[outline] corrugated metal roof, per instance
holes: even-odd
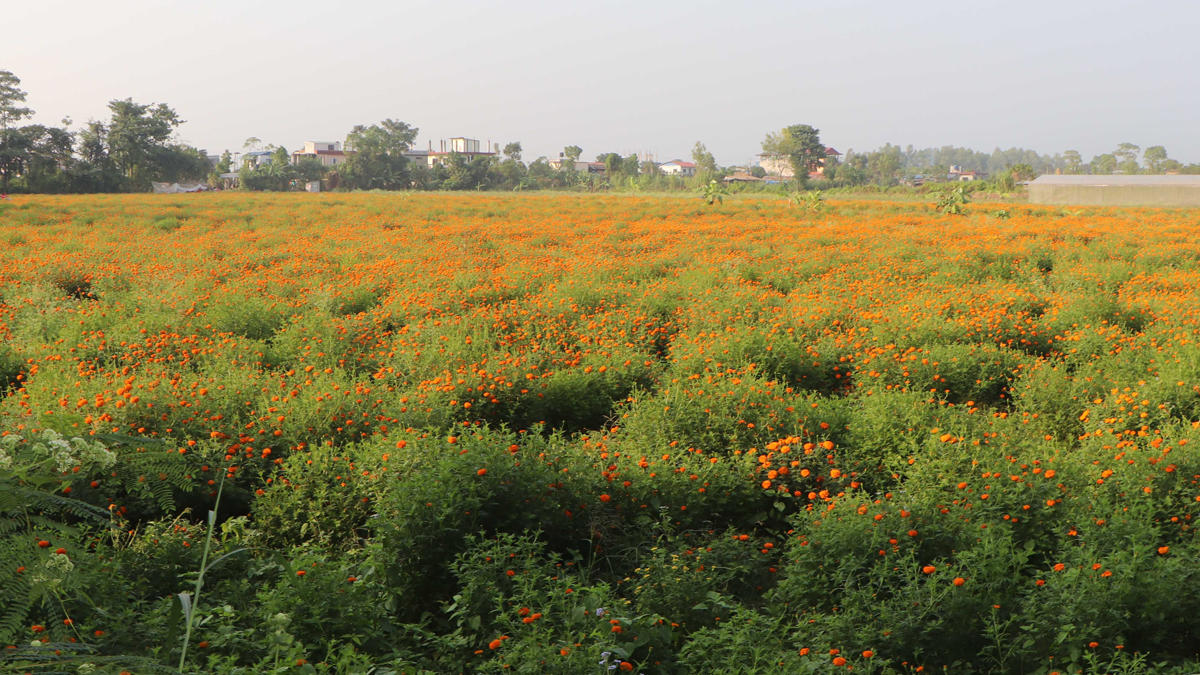
[[[1200,175],[1043,175],[1028,184],[1033,185],[1101,186],[1148,186],[1193,187],[1200,188]]]

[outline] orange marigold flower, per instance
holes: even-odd
[[[936,571],[936,567],[932,565],[927,565],[922,568],[922,572],[927,575],[932,574]]]

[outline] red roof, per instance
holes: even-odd
[[[840,156],[842,154],[832,147],[827,147],[826,150],[826,155],[836,155]]]
[[[695,164],[691,162],[687,162],[680,160],[674,160],[669,162],[665,162],[664,164],[671,164],[679,166],[683,168],[695,168]]]

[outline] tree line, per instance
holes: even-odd
[[[236,172],[242,190],[300,190],[307,181],[322,180],[327,190],[604,190],[659,191],[693,190],[738,172],[766,178],[763,166],[720,166],[702,142],[695,143],[691,157],[696,172],[690,176],[664,173],[655,161],[615,152],[600,152],[585,170],[575,168],[584,151],[577,144],[565,147],[558,161],[542,157],[525,163],[520,141],[506,144],[502,152],[473,156],[451,153],[444,163],[428,164],[408,158],[419,129],[389,118],[372,125],[356,125],[345,138],[346,162],[330,167],[311,157],[294,161],[287,148],[268,145],[269,162],[246,156],[238,167],[228,149],[217,158],[177,141],[175,131],[185,121],[168,104],[141,104],[130,99],[109,101],[109,120],[92,120],[75,132],[66,118],[59,127],[24,123],[33,116],[17,75],[0,69],[0,192],[62,193],[77,192],[133,192],[149,190],[152,182],[206,181],[221,185],[221,176]],[[809,175],[820,170],[820,187],[893,186],[913,182],[918,175],[925,181],[944,180],[952,167],[988,174],[998,189],[1014,189],[1016,182],[1045,173],[1200,174],[1200,166],[1171,159],[1162,145],[1145,148],[1127,142],[1085,163],[1077,150],[1048,156],[1023,148],[985,152],[950,146],[920,149],[889,144],[871,151],[829,156],[816,128],[799,123],[768,134],[762,143],[762,153],[786,160],[791,165],[795,188],[808,187]],[[738,184],[738,190],[790,189],[789,180]],[[258,138],[250,138],[245,148],[262,147]]]
[[[25,192],[53,193],[70,192],[124,192],[149,190],[151,181],[176,181],[204,178],[213,166],[197,149],[174,141],[174,131],[185,121],[166,104],[140,104],[129,99],[112,101],[107,105],[111,115],[108,120],[91,120],[79,131],[70,131],[71,120],[63,119],[61,127],[21,123],[32,117],[35,112],[25,105],[26,93],[19,88],[20,80],[9,71],[0,70],[0,191],[7,193],[15,188]]]

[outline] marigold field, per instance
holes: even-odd
[[[1189,673],[1200,667],[1200,484],[1200,211],[969,205],[965,216],[944,215],[928,205],[867,201],[795,206],[777,199],[738,199],[710,207],[697,198],[561,195],[226,194],[175,196],[16,197],[0,205],[0,426],[0,669],[28,672],[376,673],[698,674],[767,673]]]

